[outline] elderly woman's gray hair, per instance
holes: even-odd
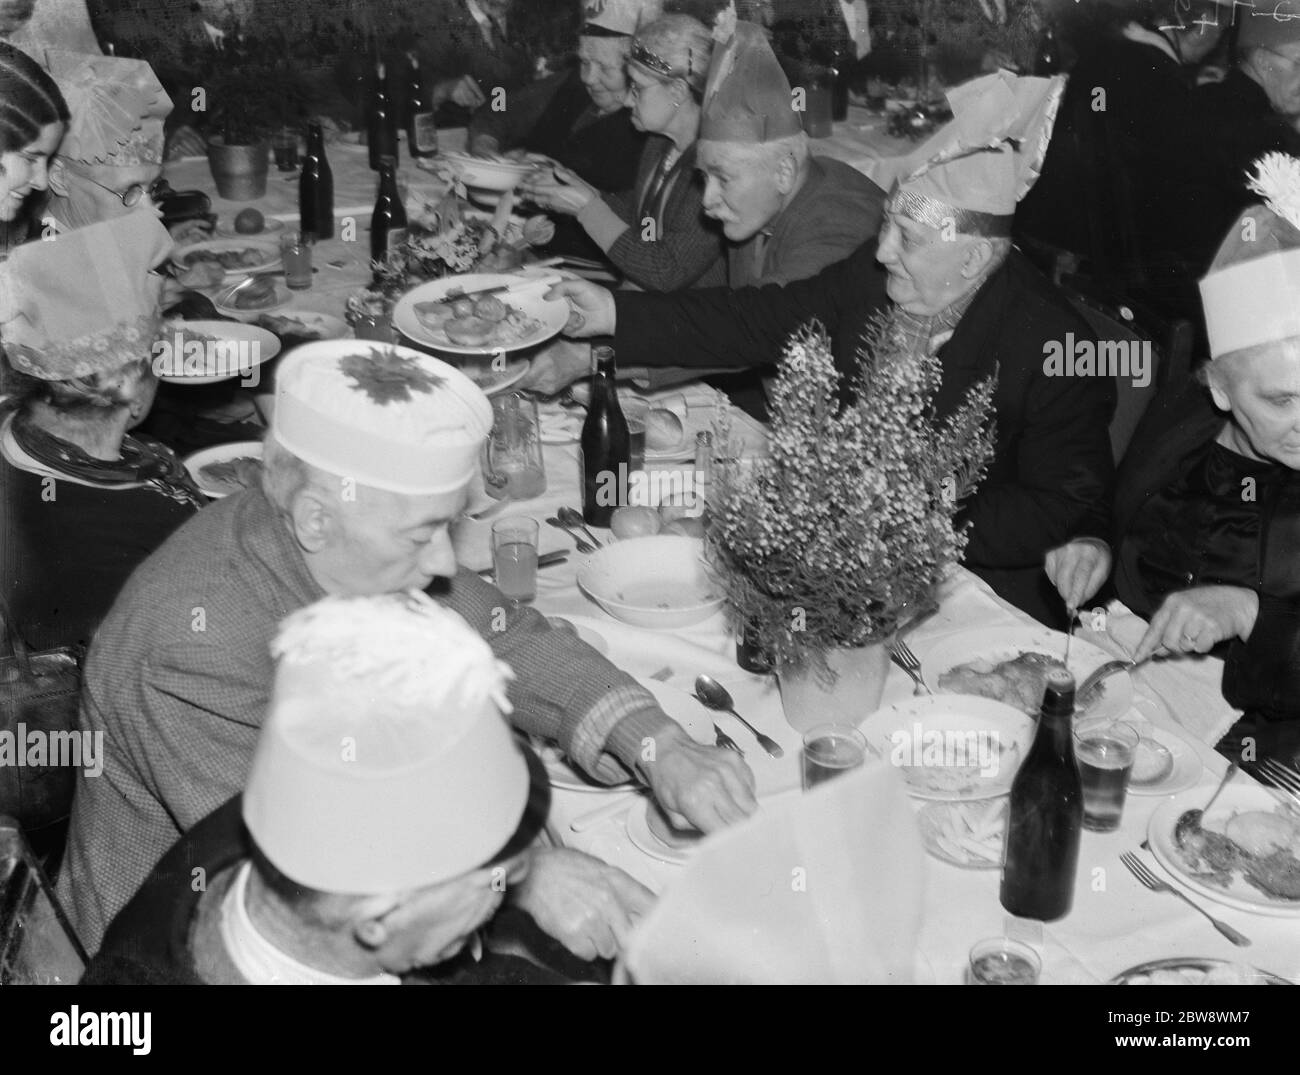
[[[688,15],[674,14],[657,20],[638,32],[632,42],[629,63],[648,73],[665,80],[679,79],[687,84],[696,100],[701,99],[706,82],[714,43],[711,33],[702,23]]]

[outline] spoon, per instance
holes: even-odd
[[[700,674],[695,681],[695,697],[708,708],[732,714],[754,735],[760,746],[770,757],[779,758],[784,757],[784,751],[774,740],[759,731],[735,711],[732,697],[725,687],[705,674]]]
[[[561,522],[559,518],[553,516],[547,518],[546,521],[549,525],[566,531],[576,544],[577,551],[583,553],[592,553],[596,551],[594,547],[575,533]]]
[[[581,528],[593,544],[598,548],[602,547],[602,543],[587,526],[580,512],[570,507],[562,507],[557,511],[557,516],[563,525],[570,528]]]
[[[1233,778],[1239,769],[1239,765],[1234,762],[1229,765],[1220,783],[1209,801],[1201,811],[1202,818],[1207,814],[1212,806],[1226,786]]]

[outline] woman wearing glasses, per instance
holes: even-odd
[[[700,122],[700,104],[714,41],[704,25],[688,15],[669,15],[652,23],[634,37],[627,67],[629,105],[634,126],[652,136],[643,152],[634,188],[622,194],[602,194],[571,171],[557,165],[540,170],[522,189],[543,210],[574,216],[630,283],[645,290],[663,291],[722,282],[722,232],[702,215],[703,184],[696,172],[695,152]]]

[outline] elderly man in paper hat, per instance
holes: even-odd
[[[734,291],[706,290],[662,296],[607,291],[586,281],[561,283],[548,294],[571,302],[570,334],[612,334],[622,364],[745,368],[776,361],[790,333],[813,318],[827,328],[842,372],[854,370],[864,327],[892,302],[917,346],[939,355],[945,372],[935,401],[939,418],[950,412],[977,380],[996,374],[997,451],[987,475],[960,515],[973,526],[964,562],[1007,600],[1045,622],[1064,625],[1064,602],[1077,605],[1074,579],[1101,575],[1113,472],[1107,430],[1116,397],[1113,374],[1067,375],[1049,365],[1046,357],[1093,335],[1068,302],[1010,243],[1016,203],[1033,182],[1049,135],[1062,80],[1019,78],[1004,71],[958,87],[948,95],[955,117],[912,157],[889,164],[897,175],[880,237],[806,281]],[[1062,592],[1058,597],[1043,572],[1051,552],[1050,570]]]
[[[544,770],[532,752],[517,744],[504,718],[509,670],[463,619],[419,593],[366,598],[327,598],[287,617],[271,647],[279,659],[266,723],[256,747],[246,788],[197,824],[167,853],[113,924],[85,980],[90,983],[399,985],[403,976],[422,969],[444,982],[532,982],[563,980],[521,959],[491,955],[481,963],[457,954],[507,899],[526,909],[531,893],[527,849],[544,824],[550,796]],[[650,896],[628,879],[640,913]],[[202,870],[206,884],[193,886],[195,870]]]
[[[48,53],[49,68],[68,103],[72,121],[49,170],[50,195],[45,216],[61,232],[141,210],[157,212],[151,197],[157,193],[163,162],[164,122],[173,105],[148,63],[138,60],[56,51]]]
[[[1275,153],[1260,162],[1251,186],[1268,204],[1246,210],[1229,231],[1201,288],[1212,359],[1184,384],[1169,384],[1146,414],[1117,480],[1115,585],[1121,599],[1136,613],[1150,618],[1150,627],[1133,655],[1139,659],[1158,653],[1220,653],[1225,659],[1223,690],[1226,700],[1246,713],[1218,747],[1239,762],[1273,753],[1293,765],[1300,762],[1300,512],[1300,262],[1300,160]]]
[[[497,588],[457,566],[449,529],[465,509],[493,418],[488,399],[462,372],[417,351],[349,341],[306,344],[286,356],[277,373],[275,413],[264,447],[262,485],[215,503],[178,532],[134,574],[98,634],[87,663],[81,719],[112,743],[102,780],[80,780],[71,827],[68,858],[61,884],[87,948],[95,949],[107,923],[174,839],[243,786],[273,679],[269,643],[281,617],[326,595],[369,595],[428,589],[447,607],[461,614],[514,669],[512,722],[519,728],[558,743],[577,766],[601,784],[643,779],[671,812],[706,830],[733,822],[755,809],[752,774],[732,752],[700,746],[659,709],[650,693],[568,632],[554,629],[532,608],[514,609]],[[582,955],[597,952],[581,908],[601,905],[610,883],[588,860],[558,851],[536,866],[539,886],[555,898],[533,916]]]

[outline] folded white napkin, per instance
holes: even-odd
[[[784,795],[765,802],[754,818],[707,838],[631,936],[624,961],[633,979],[640,984],[911,983],[922,909],[925,856],[915,818],[897,770],[879,763],[827,783],[809,793]]]

